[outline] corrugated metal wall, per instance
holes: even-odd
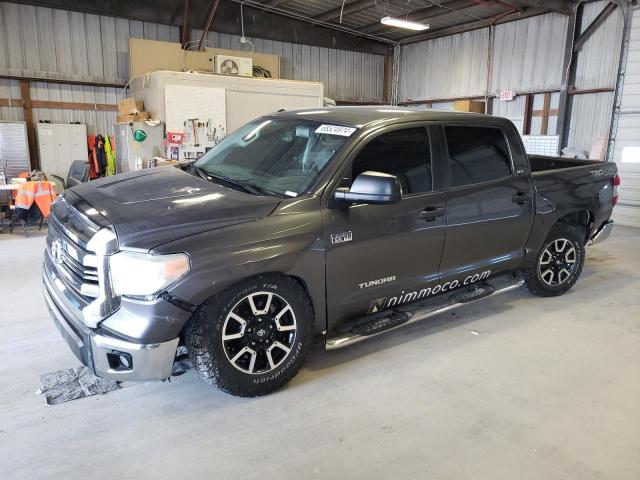
[[[402,47],[399,89],[400,101],[456,98],[460,97],[483,96],[486,90],[489,34],[489,28],[473,31],[408,45]],[[490,92],[494,94],[503,89],[510,89],[518,92],[545,89],[559,88],[561,83],[563,52],[566,37],[567,17],[559,14],[549,14],[495,26],[492,62],[492,77]]]
[[[496,94],[502,89],[507,89],[519,92],[560,88],[562,79],[562,67],[568,17],[560,14],[548,14],[495,26],[493,54],[492,82],[490,93]]]
[[[486,84],[488,36],[488,29],[483,29],[402,46],[401,53],[398,88],[400,101],[443,99],[471,96],[479,96],[484,94]]]
[[[614,88],[620,56],[620,50],[623,28],[623,16],[620,10],[616,9],[594,33],[586,42],[581,50],[574,59],[576,63],[576,73],[575,88],[580,90],[607,88]],[[577,95],[572,96],[571,116],[568,145],[589,152],[593,141],[598,137],[608,136],[610,127],[614,96],[613,92],[602,92]],[[581,25],[579,27],[581,32],[588,26],[607,5],[609,1],[600,1],[584,5]]]
[[[401,101],[439,99],[484,96],[486,87],[489,28],[403,46],[401,59],[399,89]],[[501,90],[521,92],[561,89],[563,60],[569,17],[558,14],[547,14],[499,25],[494,28],[491,83],[489,93],[495,95]],[[576,58],[576,89],[613,88],[615,83],[623,24],[622,13],[617,9],[585,44]],[[568,144],[588,152],[595,137],[608,134],[613,98],[612,92],[573,95],[573,105]],[[509,117],[518,125],[524,115],[524,98],[509,102],[493,101],[493,114]],[[600,1],[584,5],[583,18],[579,27],[581,32],[599,14],[608,2]],[[556,118],[550,119],[549,134],[555,134]]]
[[[297,80],[320,81],[325,85],[325,96],[338,100],[372,102],[383,102],[384,56],[358,52],[332,49],[292,43],[253,38],[246,36],[248,40],[254,43],[256,52],[274,54],[280,56],[282,78]],[[208,32],[207,39],[217,47],[236,50],[250,50],[249,44],[240,44],[240,36],[214,32]],[[192,39],[200,39],[201,30],[193,30]]]
[[[129,72],[128,37],[179,42],[178,27],[4,2],[0,2],[0,74],[107,83],[127,83]],[[281,76],[288,79],[322,81],[325,85],[325,94],[335,99],[381,102],[383,97],[384,56],[250,38],[257,52],[281,55]],[[118,89],[108,87],[78,86],[41,82],[31,82],[31,96],[35,100],[65,101],[91,103],[115,103],[119,94]],[[79,121],[86,124],[90,133],[113,133],[116,112],[34,109],[34,120],[49,120],[55,122]],[[239,36],[209,32],[208,39],[221,48],[240,49]],[[0,98],[20,98],[18,81],[0,79]],[[0,107],[0,119],[22,120],[22,108]],[[199,32],[194,29],[192,38],[199,38]]]

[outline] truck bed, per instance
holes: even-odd
[[[549,156],[533,155],[528,156],[530,162],[531,172],[534,173],[540,173],[557,170],[578,167],[591,166],[599,164],[601,165],[607,163],[599,160],[583,160]]]

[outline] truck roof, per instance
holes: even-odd
[[[436,121],[458,120],[466,118],[472,118],[477,121],[490,120],[495,122],[499,117],[484,114],[456,112],[430,109],[426,109],[381,105],[379,106],[348,106],[322,107],[282,111],[274,114],[275,116],[298,118],[325,122],[335,124],[362,127],[368,124],[392,122],[397,120]]]

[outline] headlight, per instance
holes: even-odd
[[[184,276],[190,269],[188,256],[184,254],[155,255],[129,252],[120,252],[110,257],[110,268],[112,284],[114,291],[117,295],[140,296],[147,296],[155,294]]]

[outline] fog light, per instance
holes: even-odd
[[[116,351],[111,351],[113,352],[107,354],[107,358],[109,366],[111,370],[120,371],[125,371],[133,369],[133,363],[131,355],[128,353]]]

